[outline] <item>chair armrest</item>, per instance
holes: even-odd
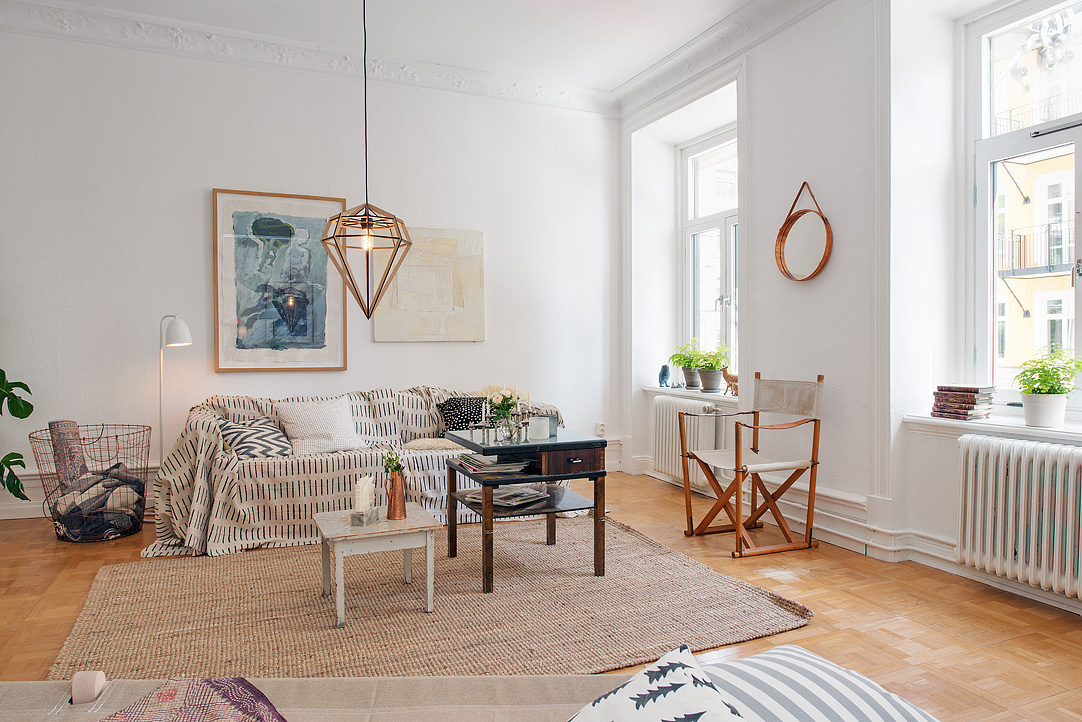
[[[754,425],[741,422],[735,422],[745,428],[754,429],[766,429],[770,430],[777,429],[787,429],[794,428],[798,426],[816,421],[816,419],[811,418],[807,418],[792,422],[783,424],[763,425]]]
[[[737,411],[739,412],[723,413],[716,412],[708,413],[679,412],[684,416],[709,417],[721,418],[726,417],[744,415],[749,415],[755,413],[754,411]]]

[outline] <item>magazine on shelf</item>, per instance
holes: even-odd
[[[517,485],[513,486],[499,487],[493,489],[493,505],[500,507],[515,507],[546,499],[548,495],[545,491],[529,486]],[[472,503],[482,503],[482,489],[475,489],[466,494],[465,499]]]

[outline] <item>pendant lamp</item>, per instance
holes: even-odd
[[[366,317],[370,319],[410,249],[412,242],[403,221],[394,215],[368,203],[367,70],[367,38],[365,4],[362,0],[364,113],[365,202],[329,219],[321,241],[335,267]]]

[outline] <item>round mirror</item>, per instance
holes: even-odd
[[[807,280],[818,274],[824,267],[830,255],[832,247],[832,231],[828,220],[816,209],[802,209],[790,213],[781,228],[776,241],[775,252],[778,268],[785,277],[797,281]]]

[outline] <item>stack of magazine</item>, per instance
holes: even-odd
[[[521,485],[511,485],[493,488],[493,507],[509,508],[516,507],[546,499],[548,495],[544,490],[533,486]],[[482,504],[482,489],[475,489],[466,494],[465,499],[471,503]]]
[[[470,471],[484,473],[500,473],[511,474],[521,472],[529,464],[529,460],[511,460],[499,461],[498,457],[475,454],[462,454],[457,460]]]

